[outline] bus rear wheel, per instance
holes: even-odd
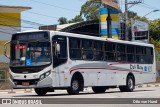
[[[47,89],[45,88],[36,88],[34,89],[37,95],[41,96],[45,96],[47,92]]]
[[[134,77],[131,75],[130,74],[127,78],[126,82],[126,86],[120,86],[119,88],[121,92],[132,92],[135,86],[135,84]]]
[[[80,88],[80,84],[79,79],[75,76],[74,76],[71,81],[71,85],[67,90],[68,94],[73,95],[79,94]]]
[[[98,86],[100,87],[96,86],[98,87],[92,87],[93,92],[96,93],[104,93],[106,91],[107,87],[102,87]]]

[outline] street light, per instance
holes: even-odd
[[[151,13],[154,12],[160,11],[160,10],[154,10],[150,12],[143,16],[144,17],[145,17]]]

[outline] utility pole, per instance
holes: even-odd
[[[128,0],[125,0],[125,40],[129,40],[128,33]]]
[[[101,37],[101,22],[100,19],[101,21],[100,16],[100,9],[102,5],[102,1],[100,0],[99,3],[100,4],[99,9],[99,37]]]
[[[144,2],[144,0],[140,0],[130,1],[128,4],[128,0],[125,0],[125,40],[129,40],[129,35],[128,28],[128,5],[131,4],[131,6],[129,8],[130,8],[135,5],[140,3]]]

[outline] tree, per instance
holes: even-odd
[[[71,23],[84,21],[84,19],[79,15],[76,16],[72,19],[69,21],[67,22]]]
[[[148,18],[138,16],[135,16],[134,19],[135,19],[149,23],[147,22],[150,22],[146,19]]]
[[[151,38],[152,38],[157,41],[160,41],[160,19],[155,19],[157,20],[151,21],[149,22],[150,34]]]
[[[68,22],[67,23],[67,18],[63,17],[60,17],[58,20],[58,21],[60,25],[63,24],[67,24]]]
[[[129,20],[131,18],[133,18],[137,16],[137,13],[132,11],[128,11],[128,16]]]
[[[131,25],[131,18],[136,19],[141,21],[148,22],[148,21],[145,17],[141,17],[137,15],[137,13],[132,11],[128,11],[128,24]],[[123,13],[122,12],[121,17],[124,17],[125,15],[125,13]]]
[[[90,0],[88,1],[84,4],[82,5],[80,13],[80,16],[84,16],[86,19],[87,20],[91,20],[100,18],[99,17],[99,12],[100,2],[99,4],[100,0]]]

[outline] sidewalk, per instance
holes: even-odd
[[[8,92],[9,94],[14,93],[18,92],[16,91],[21,91],[27,93],[28,92],[32,92],[34,90],[32,89],[8,89],[4,90],[0,90],[0,92]]]

